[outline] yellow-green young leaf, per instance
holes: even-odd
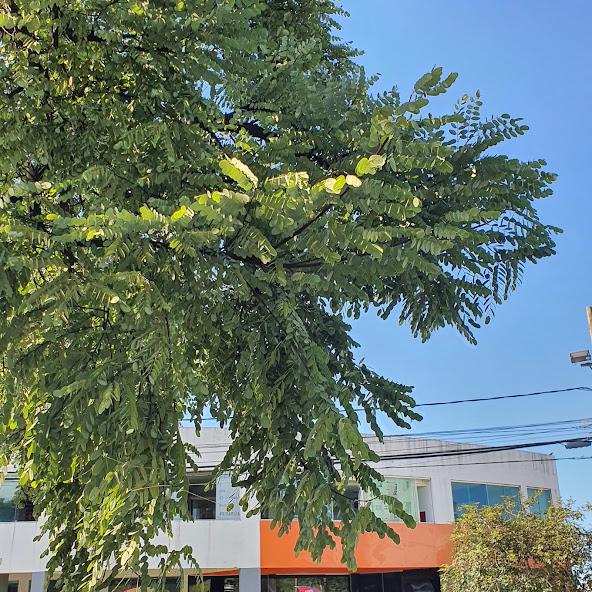
[[[344,175],[340,175],[335,181],[334,185],[333,186],[333,191],[337,192],[341,192],[342,188],[345,186],[346,182],[346,178]]]
[[[361,176],[368,174],[371,170],[371,166],[370,161],[368,158],[364,157],[365,158],[360,159],[356,166],[356,175]]]
[[[223,173],[234,180],[245,190],[249,190],[257,186],[258,182],[257,178],[247,166],[236,158],[234,158],[227,160],[223,160],[218,163]]]
[[[182,205],[177,211],[173,213],[171,217],[171,221],[174,222],[182,218],[185,214],[187,210],[186,206]]]

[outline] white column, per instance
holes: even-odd
[[[31,585],[30,592],[45,592],[45,582],[46,572],[33,572],[31,576]]]
[[[241,568],[239,571],[239,592],[261,592],[261,573],[260,568]]]

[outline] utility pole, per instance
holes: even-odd
[[[570,360],[572,364],[576,364],[583,367],[586,366],[592,369],[592,364],[589,350],[584,350],[582,351],[570,353]],[[588,437],[578,440],[564,443],[565,449],[588,447],[592,445],[592,438]],[[591,342],[592,344],[592,307],[587,305],[586,310]]]
[[[571,363],[577,365],[590,367],[592,370],[592,365],[591,358],[589,350],[583,350],[579,351],[570,353],[570,359]],[[592,306],[587,306],[586,308],[588,324],[590,334],[591,344],[592,342]]]

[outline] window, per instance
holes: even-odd
[[[417,479],[416,481],[419,507],[419,522],[434,522],[433,513],[433,509],[431,487],[430,479]]]
[[[261,576],[261,592],[307,592],[311,589],[323,592],[435,592],[440,590],[438,569],[420,569],[418,570],[406,570],[398,572],[354,573],[347,575],[315,575],[311,576],[301,575],[293,576],[265,575]]]
[[[188,500],[189,510],[194,520],[203,519],[216,519],[216,490],[215,486],[211,486],[211,488],[206,490],[206,486],[210,483],[210,475],[195,475],[189,477],[189,489]]]
[[[215,484],[210,485],[211,475],[189,475],[189,487],[188,502],[189,510],[194,520],[205,519],[240,520],[240,509],[239,504],[240,492],[239,488],[232,486],[230,475],[224,474],[217,478]]]
[[[503,503],[504,498],[513,498],[519,503],[519,487],[513,486],[452,482],[452,489],[454,513],[455,518],[459,518],[462,514],[461,506],[477,504],[480,506],[491,506]]]
[[[4,481],[0,486],[0,522],[12,522],[16,521],[17,515],[17,506],[15,500],[18,493],[18,481],[16,478],[6,477]]]
[[[537,498],[530,507],[530,512],[538,515],[542,517],[552,503],[551,491],[547,489],[527,488],[527,493],[528,499]]]
[[[214,576],[210,577],[204,574],[203,579],[196,576],[189,576],[188,583],[188,588],[189,592],[238,592],[239,586],[239,578],[236,576]]]
[[[417,483],[415,479],[409,479],[390,477],[385,477],[384,481],[377,483],[381,494],[397,498],[403,505],[403,510],[414,518],[416,522],[420,522],[419,504],[417,487]],[[372,511],[383,520],[389,522],[400,522],[400,519],[390,512],[386,503],[382,500],[372,499],[370,503]]]
[[[262,592],[306,592],[306,590],[311,588],[323,592],[350,592],[350,577],[347,575],[313,575],[283,576],[271,575],[269,576],[262,576],[261,587]],[[379,588],[376,592],[383,592]]]
[[[0,522],[31,521],[35,520],[33,513],[33,504],[28,500],[17,502],[16,500],[19,494],[19,486],[17,477],[5,477],[4,481],[0,486]]]
[[[345,491],[340,491],[341,494],[348,499],[354,509],[358,508],[359,501],[360,491],[358,484],[354,482],[350,482],[346,487]],[[332,505],[333,520],[339,521],[341,518],[338,508],[334,505]]]

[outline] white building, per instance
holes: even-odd
[[[400,546],[371,534],[362,535],[357,548],[358,573],[351,575],[340,562],[340,550],[326,551],[320,564],[313,563],[305,552],[296,559],[293,549],[297,534],[296,522],[289,534],[279,538],[270,527],[270,521],[257,516],[248,518],[238,509],[228,512],[229,501],[241,493],[224,480],[218,480],[216,491],[205,492],[203,486],[207,472],[221,461],[229,443],[228,431],[216,428],[204,428],[199,438],[190,428],[182,428],[183,438],[197,447],[203,455],[195,460],[205,471],[190,477],[192,495],[189,503],[195,519],[193,523],[175,522],[172,539],[166,541],[171,549],[190,544],[206,578],[205,588],[197,585],[193,572],[173,573],[167,586],[171,592],[235,592],[240,586],[240,592],[294,592],[296,586],[310,586],[325,592],[402,592],[439,590],[437,568],[449,561],[451,555],[450,532],[458,508],[466,503],[496,504],[503,497],[521,495],[528,497],[538,494],[537,508],[543,510],[550,501],[557,501],[559,493],[554,456],[512,450],[489,452],[479,446],[405,437],[387,437],[382,444],[373,436],[366,439],[382,459],[376,466],[385,476],[384,492],[395,493],[418,523],[413,531],[394,521],[385,507],[374,501],[374,510],[393,525],[401,537]],[[29,507],[17,509],[12,501],[18,484],[14,474],[10,474],[0,489],[0,592],[44,592],[45,562],[40,556],[45,547],[44,541],[33,542],[39,530]],[[352,482],[346,495],[363,503],[364,495]],[[116,592],[133,586],[127,581],[111,589]]]

